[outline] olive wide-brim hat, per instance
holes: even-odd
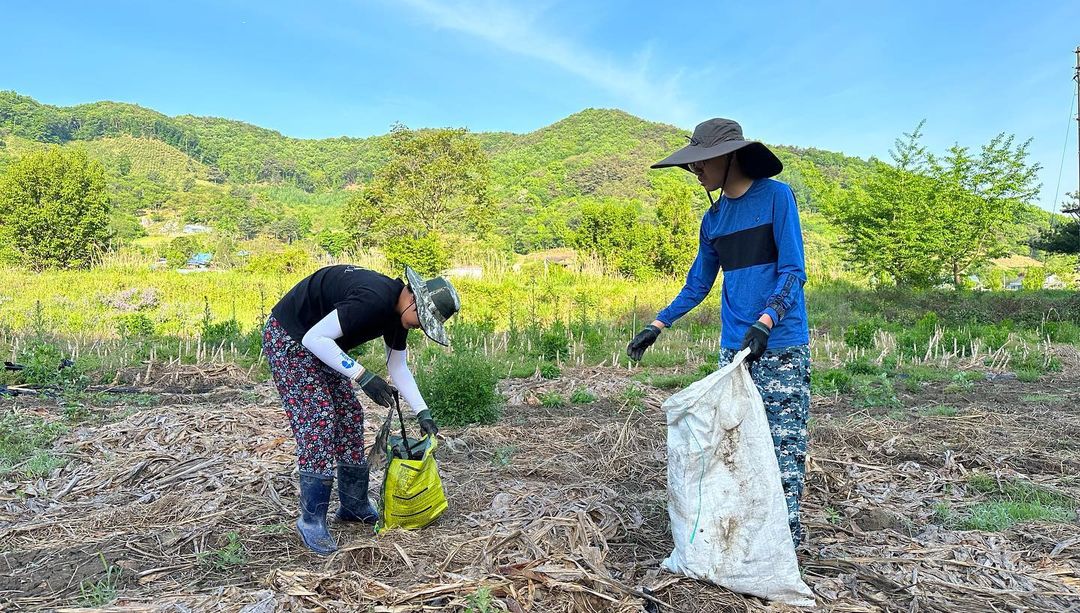
[[[435,277],[426,281],[410,267],[406,266],[406,274],[408,286],[415,296],[418,316],[421,328],[430,339],[444,346],[450,345],[444,323],[461,309],[461,305],[459,295],[449,280],[442,277]]]
[[[721,156],[739,150],[737,157],[739,165],[745,175],[752,179],[759,179],[775,176],[783,170],[783,165],[779,158],[761,142],[744,140],[741,126],[733,120],[720,118],[713,118],[697,125],[688,144],[657,163],[653,164],[651,168],[679,167],[690,172],[689,164]]]

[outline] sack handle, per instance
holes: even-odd
[[[408,440],[403,415],[400,406],[400,399],[399,392],[394,388],[393,394],[395,406],[401,428],[402,440],[404,446],[409,457],[412,455],[412,450]]]

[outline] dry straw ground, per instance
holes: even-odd
[[[293,445],[274,393],[267,384],[250,384],[241,370],[177,367],[138,374],[138,387],[158,393],[157,406],[107,409],[127,416],[65,435],[68,463],[41,480],[0,482],[0,605],[5,610],[65,609],[104,603],[105,610],[220,611],[732,611],[784,610],[707,585],[657,571],[671,547],[665,503],[665,443],[661,403],[668,392],[646,388],[643,395],[625,393],[634,384],[623,369],[568,369],[559,380],[521,379],[502,383],[509,404],[497,425],[447,429],[438,456],[451,508],[437,524],[420,532],[374,536],[368,530],[334,527],[342,550],[327,560],[307,553],[291,530],[296,502]],[[1073,500],[1080,499],[1080,365],[1074,349],[1065,349],[1065,370],[1034,383],[993,377],[957,394],[935,383],[902,397],[906,409],[883,415],[855,408],[847,397],[815,398],[805,515],[810,541],[799,551],[800,563],[823,611],[1062,611],[1080,607],[1080,526],[1076,523],[1026,522],[999,532],[970,531],[942,517],[942,508],[959,517],[989,496],[971,487],[973,472],[1003,483],[1026,482]],[[584,388],[599,398],[589,405],[543,406],[540,399]],[[11,410],[48,415],[58,409],[44,400],[21,398],[3,400]],[[930,414],[946,397],[955,411]]]

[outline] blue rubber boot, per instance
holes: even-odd
[[[377,510],[368,497],[369,481],[369,466],[366,459],[358,464],[347,464],[338,462],[338,490],[340,502],[340,506],[336,514],[337,520],[345,522],[362,522],[366,524],[375,524],[380,517]]]
[[[333,483],[333,478],[310,473],[300,472],[300,500],[301,514],[296,524],[300,536],[305,545],[314,552],[320,555],[328,555],[337,550],[337,545],[328,530],[326,516]]]

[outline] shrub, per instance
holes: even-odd
[[[463,352],[454,352],[440,355],[434,359],[430,367],[417,373],[417,383],[437,423],[449,426],[461,426],[476,423],[492,423],[498,419],[502,402],[496,388],[498,380],[494,362],[479,354]]]
[[[540,367],[540,374],[543,379],[558,379],[561,375],[561,369],[555,364],[551,362],[544,362]]]
[[[542,396],[541,399],[542,406],[549,408],[563,408],[567,406],[567,402],[562,395],[556,392],[550,392]]]
[[[859,358],[846,364],[845,369],[852,374],[859,375],[876,375],[880,373],[881,369],[867,358]]]
[[[1048,321],[1043,324],[1041,334],[1052,342],[1057,343],[1070,343],[1075,344],[1080,343],[1080,326],[1071,322]]]
[[[845,344],[852,348],[869,349],[873,347],[874,343],[874,335],[880,327],[882,322],[876,319],[868,319],[857,323],[845,330],[844,337]]]
[[[812,393],[819,395],[838,393],[846,393],[852,390],[853,384],[853,378],[847,371],[839,369],[828,369],[813,373],[811,380],[811,385]]]
[[[574,404],[590,404],[596,401],[597,397],[585,388],[578,388],[573,393],[569,401]]]
[[[17,361],[25,368],[17,373],[22,382],[30,385],[46,387],[52,386],[77,387],[85,387],[88,381],[77,365],[66,359],[58,347],[45,341],[34,341],[24,346],[17,357]]]
[[[117,332],[121,338],[132,340],[139,340],[153,338],[155,331],[155,327],[154,323],[148,316],[143,313],[136,312],[120,317],[117,322],[116,326]]]
[[[260,274],[287,274],[299,272],[307,268],[311,263],[312,259],[307,250],[301,247],[291,247],[279,252],[264,253],[251,255],[248,259],[247,268],[249,272]]]
[[[422,275],[429,276],[437,275],[447,268],[450,262],[448,253],[439,237],[433,234],[429,234],[422,237],[414,238],[408,236],[396,237],[386,241],[382,248],[388,264],[393,271],[401,272],[407,264]]]
[[[543,331],[540,336],[537,346],[537,356],[546,360],[566,359],[568,355],[570,340],[566,329],[561,323],[557,323],[551,328]]]

